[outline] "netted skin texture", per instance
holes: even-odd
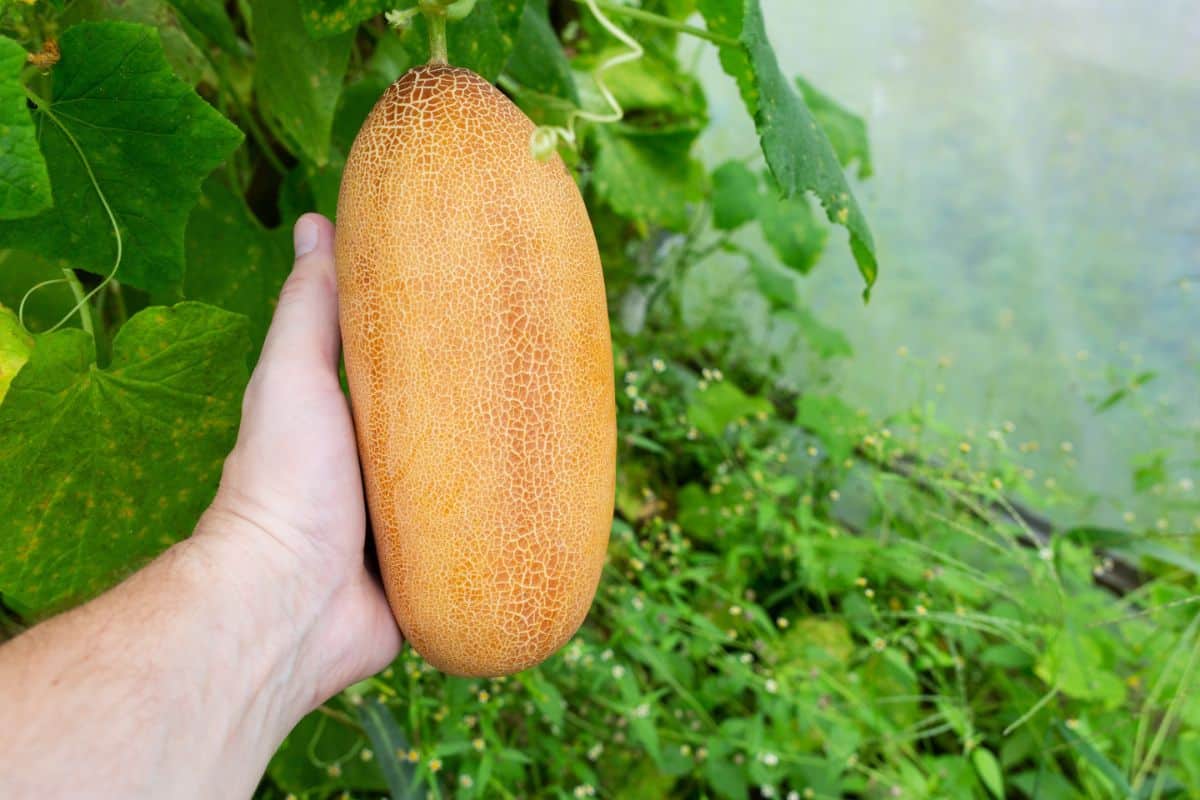
[[[601,574],[611,524],[614,494],[616,431],[612,352],[601,263],[586,207],[561,158],[538,162],[529,151],[534,124],[494,86],[469,70],[430,64],[409,71],[386,91],[366,120],[348,158],[339,198],[336,243],[340,313],[347,374],[373,529],[387,596],[404,636],[433,667],[458,676],[494,676],[516,672],[541,662],[568,641],[586,616]]]

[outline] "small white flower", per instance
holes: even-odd
[[[760,760],[767,766],[772,767],[778,765],[779,759],[775,753],[771,752],[766,752],[760,755]]]
[[[648,403],[641,397],[635,399],[633,406],[633,411],[636,413],[646,413],[648,410]]]
[[[651,364],[652,368],[655,373],[661,373],[665,371],[666,365],[664,361],[660,358],[653,358]]]
[[[624,676],[626,671],[624,667],[618,664],[612,667],[611,673],[613,678],[619,680]]]
[[[766,679],[764,686],[765,691],[769,694],[776,694],[778,691],[778,684],[776,680],[772,679]]]

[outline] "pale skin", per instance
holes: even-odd
[[[225,462],[219,492],[192,535],[102,597],[40,624],[0,647],[0,798],[249,798],[281,740],[304,715],[346,686],[383,669],[396,655],[402,642],[382,589],[364,565],[365,509],[351,416],[338,380],[339,340],[332,225],[319,215],[306,215],[296,224],[296,264],[282,292],[260,360],[246,392],[238,441]]]

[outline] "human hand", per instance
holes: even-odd
[[[352,419],[338,377],[340,345],[333,246],[334,228],[326,218],[310,213],[299,220],[295,228],[296,264],[283,288],[259,362],[246,391],[238,440],[225,465],[218,494],[198,526],[195,538],[245,556],[270,573],[268,581],[251,574],[241,579],[248,602],[283,602],[288,616],[301,628],[294,679],[312,695],[298,700],[311,708],[349,684],[379,671],[396,656],[401,638],[382,589],[363,564],[366,514]]]
[[[85,605],[46,621],[0,647],[0,794],[6,798],[87,796],[140,797],[250,797],[275,749],[301,717],[342,688],[383,668],[397,654],[401,638],[382,590],[364,566],[365,508],[351,416],[338,382],[339,339],[332,224],[317,215],[305,215],[296,226],[297,262],[283,290],[262,354],[246,392],[238,441],[227,459],[217,495],[190,538],[179,543],[123,583]]]

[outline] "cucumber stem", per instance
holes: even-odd
[[[62,272],[71,291],[75,298],[80,320],[83,330],[94,337],[94,330],[90,306],[82,285],[72,268],[63,268]]]
[[[429,64],[448,64],[448,55],[446,31],[446,18],[444,13],[427,13],[430,43],[430,55]]]

